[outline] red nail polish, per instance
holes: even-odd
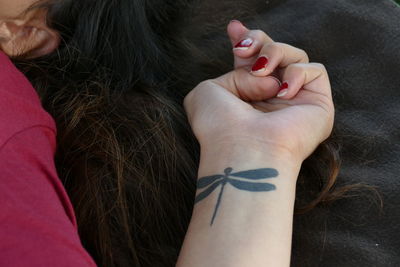
[[[283,82],[280,88],[280,90],[283,90],[288,88],[288,83],[287,82]]]
[[[260,56],[262,57],[259,57],[253,66],[252,69],[253,72],[261,70],[266,67],[267,63],[268,63],[268,59],[264,56]]]
[[[242,40],[233,47],[235,48],[246,48],[250,47],[253,43],[253,41],[251,38],[247,38]]]

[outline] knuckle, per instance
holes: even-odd
[[[315,65],[321,73],[321,75],[329,79],[329,75],[327,70],[325,66],[323,64],[319,63],[315,63]]]
[[[281,44],[279,43],[274,42],[270,42],[265,44],[262,50],[262,53],[267,54],[269,55],[267,56],[272,56],[283,55],[283,48]]]
[[[304,55],[308,56],[307,52],[303,49],[299,48],[297,48],[300,53]]]
[[[261,35],[265,33],[261,30],[259,29],[255,29],[251,31],[253,32],[253,34],[257,35]]]
[[[323,72],[325,73],[327,72],[326,68],[323,64],[315,62],[313,62],[309,64],[319,69]]]
[[[282,51],[282,45],[283,45],[282,43],[272,42],[268,44],[267,43],[266,47],[268,50],[275,51]]]
[[[309,62],[309,57],[307,53],[304,49],[298,48],[296,48],[300,51],[299,52],[306,61],[307,62]]]
[[[263,31],[259,29],[256,29],[251,31],[253,36],[258,39],[263,39],[266,35],[267,34]]]
[[[290,64],[287,68],[287,71],[293,73],[301,73],[306,72],[306,68],[307,64],[303,63],[292,63],[294,64]]]

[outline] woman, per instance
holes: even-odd
[[[232,261],[241,266],[250,259],[253,266],[270,263],[274,266],[287,266],[290,259],[291,220],[295,183],[302,163],[331,132],[333,121],[333,107],[327,75],[322,65],[308,63],[308,56],[301,50],[274,42],[261,31],[250,31],[237,21],[230,22],[228,30],[235,52],[235,70],[231,71],[225,66],[211,76],[201,69],[202,55],[184,39],[174,38],[173,28],[178,10],[185,7],[185,2],[167,2],[166,9],[149,10],[146,3],[127,1],[61,1],[43,2],[26,9],[33,2],[16,5],[16,14],[4,14],[2,21],[2,50],[11,56],[28,77],[41,97],[43,105],[56,120],[58,132],[58,172],[72,201],[77,218],[82,243],[98,264],[106,266],[169,266],[175,263],[192,212],[198,164],[198,145],[191,133],[192,129],[201,147],[199,177],[226,173],[224,187],[229,175],[238,171],[257,170],[253,179],[260,179],[265,176],[276,177],[269,189],[276,192],[252,192],[262,190],[253,183],[244,193],[226,185],[224,194],[213,193],[196,203],[188,233],[177,265],[201,266],[215,264],[232,266]],[[222,76],[199,84],[185,99],[185,106],[192,128],[188,125],[182,106],[183,97],[198,82],[225,72]],[[336,161],[329,145],[324,144],[330,161]],[[278,92],[280,81],[270,76],[277,66],[276,76],[282,81],[282,91]],[[248,240],[247,244],[237,247],[237,240]],[[8,7],[0,10],[11,10],[9,1],[2,1]],[[241,231],[237,229],[264,229],[259,231]],[[193,57],[189,64],[183,62]],[[251,250],[252,258],[246,257]]]

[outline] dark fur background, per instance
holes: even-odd
[[[213,74],[213,62],[218,59],[218,55],[226,55],[230,44],[217,28],[226,25],[225,16],[242,19],[247,27],[264,29],[275,41],[286,42],[306,50],[309,54],[311,61],[324,63],[330,74],[334,99],[336,107],[336,130],[342,141],[342,168],[339,175],[338,185],[361,183],[376,186],[383,201],[383,206],[381,210],[379,199],[373,191],[357,192],[350,195],[329,205],[320,206],[308,214],[295,216],[292,266],[333,266],[347,267],[354,266],[400,266],[400,97],[400,8],[391,0],[291,0],[233,2],[209,0],[199,2],[195,17],[191,18],[189,28],[216,27],[215,35],[209,33],[205,36],[194,35],[202,30],[186,32],[184,26],[179,34],[203,47],[203,53],[211,55],[198,65],[202,66],[198,80]],[[203,14],[207,14],[207,24],[201,23],[205,21]]]

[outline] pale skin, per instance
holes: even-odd
[[[201,146],[201,158],[198,174],[199,188],[190,225],[176,266],[216,266],[220,267],[229,266],[289,266],[290,260],[293,209],[297,177],[303,160],[309,156],[321,142],[328,138],[332,130],[334,118],[334,109],[328,75],[322,64],[310,63],[307,54],[302,50],[289,45],[275,42],[262,31],[248,29],[236,20],[228,24],[228,34],[234,46],[243,39],[251,40],[251,46],[232,49],[235,60],[234,70],[217,78],[202,82],[187,95],[184,104],[192,129]],[[11,57],[24,54],[28,57],[38,57],[52,52],[59,45],[59,35],[46,25],[46,10],[36,9],[24,13],[36,0],[0,0],[0,49]],[[251,71],[253,65],[260,56],[268,58],[268,65],[257,71]],[[287,82],[287,91],[279,91],[281,82]],[[213,184],[204,183],[210,176],[217,177]],[[215,189],[207,194],[203,192],[214,185]],[[200,199],[201,192],[205,197]],[[275,77],[270,76],[273,71]]]
[[[247,179],[231,176],[220,179],[240,180],[251,188],[238,187],[233,181],[224,187],[223,195],[216,190],[195,204],[191,221],[178,261],[177,266],[214,266],[219,267],[260,266],[286,267],[290,265],[293,208],[294,204],[296,183],[301,164],[332,131],[334,119],[334,108],[328,75],[323,65],[316,63],[310,63],[307,54],[302,50],[289,45],[275,42],[265,32],[249,30],[236,20],[228,24],[228,33],[233,45],[245,39],[252,38],[252,45],[247,48],[234,49],[235,63],[234,70],[222,76],[201,83],[188,94],[184,103],[192,128],[201,146],[201,159],[198,173],[199,187],[197,197],[204,192],[202,186],[210,176],[223,173],[225,168],[232,167],[234,171],[257,170],[268,168],[276,170],[278,176],[267,181],[276,188],[269,191],[261,190],[265,183],[260,183],[258,189],[254,181],[263,181],[262,177]],[[262,56],[268,57],[268,64],[259,71],[250,71],[255,61]],[[286,93],[278,97],[280,84],[277,79],[288,84]],[[216,203],[220,206],[211,226],[209,221],[216,209]],[[268,76],[274,71],[276,77]]]

